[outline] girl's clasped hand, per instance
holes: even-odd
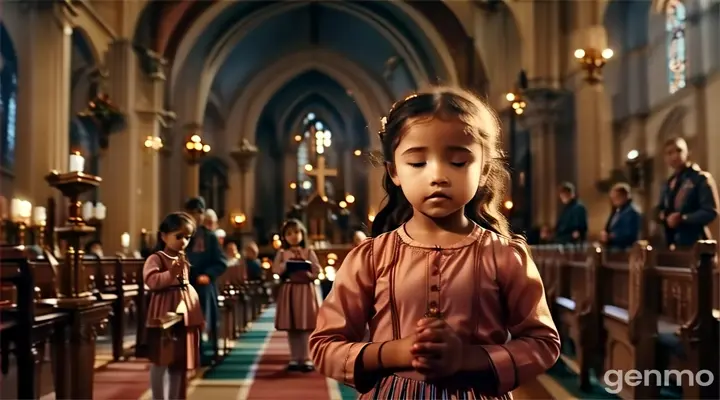
[[[435,318],[425,318],[418,321],[410,350],[413,358],[411,363],[412,368],[431,379],[437,379],[453,375],[462,369],[463,344],[461,339],[453,329],[444,320]]]

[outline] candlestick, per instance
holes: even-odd
[[[70,172],[82,172],[84,171],[84,167],[85,159],[81,155],[79,152],[76,152],[70,155],[69,165],[70,167]]]
[[[94,217],[98,220],[104,220],[106,217],[106,205],[105,207],[103,203],[98,202],[95,206],[94,213]]]
[[[83,220],[87,221],[91,220],[94,216],[95,209],[92,203],[93,202],[88,201],[83,204],[82,211],[82,216]]]
[[[121,247],[124,249],[126,249],[130,247],[130,234],[126,232],[121,235]]]
[[[34,208],[33,217],[33,224],[36,226],[44,226],[46,223],[47,219],[47,215],[46,208],[44,207],[36,207]]]

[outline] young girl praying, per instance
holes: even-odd
[[[288,367],[289,371],[311,372],[315,369],[308,356],[308,338],[311,331],[315,328],[318,309],[317,294],[314,281],[320,270],[318,258],[312,249],[307,248],[306,235],[306,229],[300,221],[291,218],[283,224],[280,234],[283,248],[277,253],[272,265],[273,273],[280,275],[282,282],[277,297],[277,302],[275,326],[277,330],[287,331],[291,357]],[[285,268],[288,261],[310,261],[310,271],[297,270],[291,273]]]
[[[539,273],[523,240],[512,236],[501,210],[507,177],[500,148],[500,125],[492,110],[473,94],[456,89],[440,88],[411,96],[395,104],[384,119],[380,137],[386,169],[383,185],[388,194],[384,208],[377,214],[372,226],[372,240],[366,240],[350,252],[338,270],[333,290],[320,307],[316,328],[310,338],[311,356],[321,373],[356,388],[362,399],[404,399],[437,398],[460,399],[511,398],[511,391],[551,367],[559,356],[560,340],[549,311]],[[362,341],[368,323],[370,342]]]
[[[172,213],[163,220],[159,228],[156,248],[146,261],[143,270],[144,282],[150,289],[151,295],[147,315],[147,324],[170,313],[183,314],[187,332],[186,345],[188,349],[178,349],[178,352],[185,352],[187,357],[169,366],[160,364],[159,360],[151,360],[150,376],[152,399],[175,399],[184,398],[182,391],[186,378],[186,371],[199,367],[200,332],[204,324],[204,320],[197,293],[190,284],[188,278],[190,264],[186,261],[184,251],[196,229],[195,223],[192,217],[185,213]],[[170,379],[164,379],[167,373]]]

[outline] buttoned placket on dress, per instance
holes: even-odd
[[[441,309],[441,288],[442,266],[442,260],[443,252],[441,248],[438,248],[429,254],[429,265],[427,294],[428,302],[425,316],[428,318],[442,318],[443,316]]]

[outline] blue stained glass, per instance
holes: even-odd
[[[687,9],[681,0],[670,0],[666,5],[665,13],[666,17],[666,25],[667,45],[669,92],[672,94],[685,87],[687,78],[687,52],[685,31],[687,15]]]

